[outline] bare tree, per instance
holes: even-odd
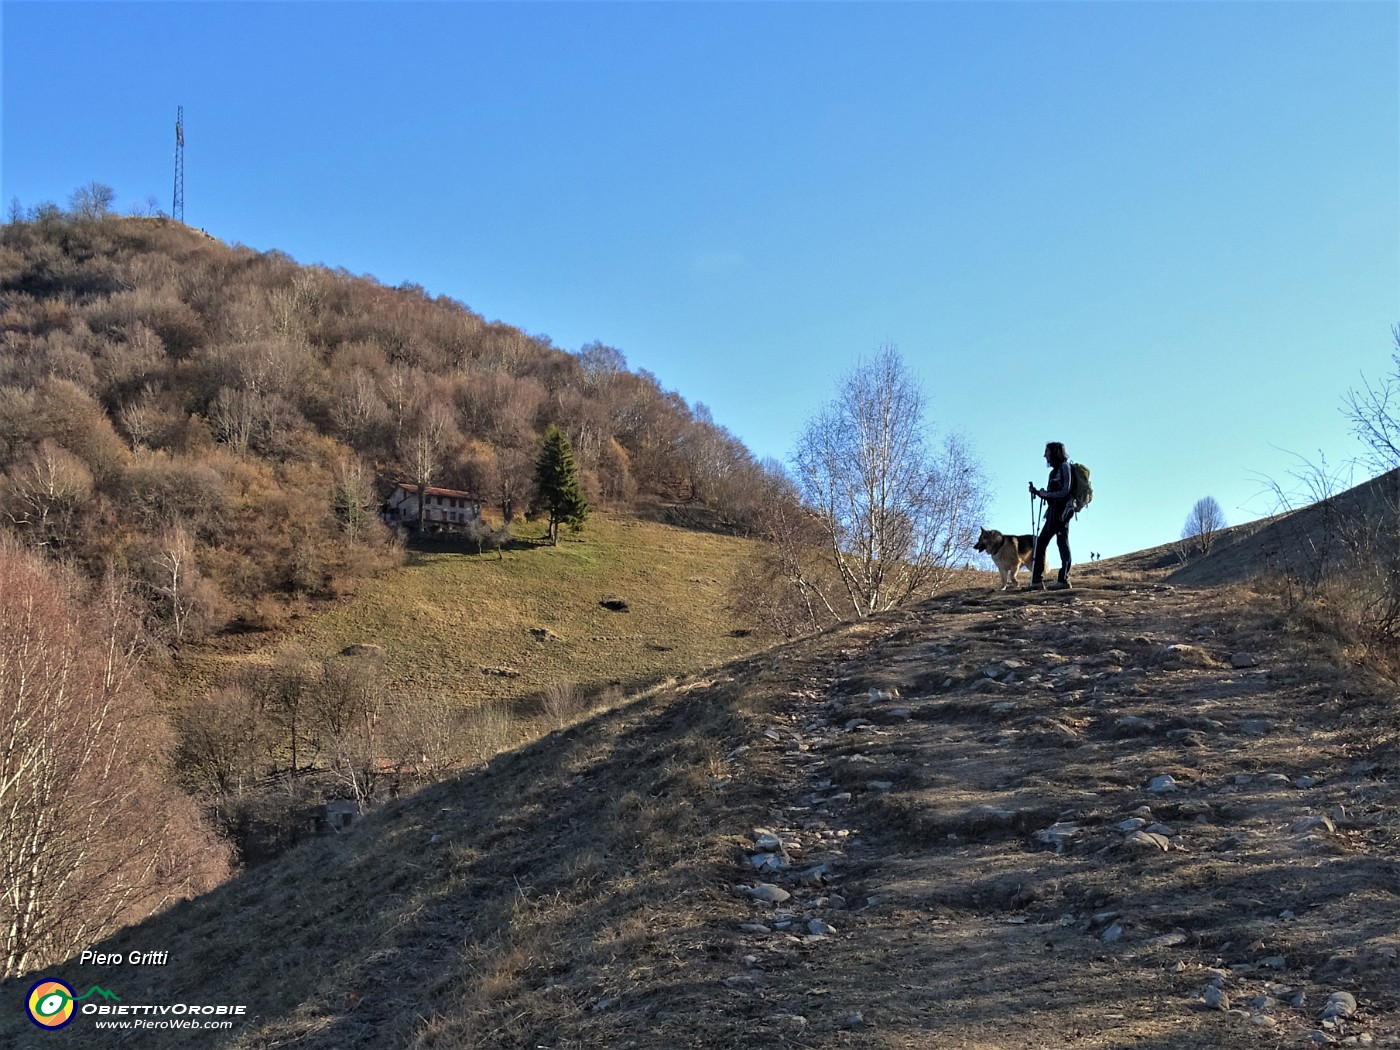
[[[289,646],[280,653],[272,666],[264,669],[252,679],[251,684],[270,722],[284,732],[290,763],[290,771],[294,774],[302,767],[301,758],[309,742],[306,736],[316,728],[313,707],[313,701],[321,670],[299,647]]]
[[[81,511],[93,496],[93,478],[86,466],[67,450],[45,439],[37,449],[22,460],[10,474],[0,494],[7,517],[25,532],[35,546],[62,546],[71,539]]]
[[[580,348],[578,358],[585,385],[594,390],[611,377],[628,369],[626,359],[623,352],[597,341]]]
[[[1193,540],[1202,555],[1208,554],[1213,543],[1215,536],[1227,526],[1225,515],[1218,502],[1212,497],[1207,496],[1197,501],[1185,522],[1181,537],[1183,541]]]
[[[70,209],[77,217],[85,219],[100,219],[108,215],[116,198],[116,193],[111,187],[93,180],[70,195]]]
[[[200,700],[195,701],[180,714],[177,724],[178,739],[177,762],[189,786],[211,801],[214,812],[219,813],[226,798],[239,795],[251,788],[270,766],[268,754],[271,749],[270,729],[260,711],[258,700],[246,685],[234,683],[216,689]]]
[[[183,642],[199,600],[198,582],[200,578],[195,564],[194,545],[187,531],[180,525],[165,531],[151,566],[152,589],[163,608],[175,643]]]
[[[312,697],[313,712],[321,742],[321,753],[327,769],[344,787],[357,802],[366,803],[371,799],[380,753],[382,732],[380,726],[385,704],[384,665],[382,652],[369,648],[353,655],[343,654],[325,662],[320,682]]]
[[[756,519],[754,534],[760,541],[730,588],[729,603],[734,612],[764,629],[791,638],[842,619],[832,605],[831,590],[837,585],[831,559],[826,553],[825,531],[817,514],[802,503],[797,487],[780,462],[769,460],[761,466],[769,493]]]
[[[10,543],[0,542],[0,747],[0,977],[16,976],[56,962],[172,901],[209,888],[229,873],[229,854],[205,830],[192,803],[152,774],[160,725],[133,679],[140,639],[119,586],[109,580],[98,600],[90,603],[63,575]]]
[[[414,484],[418,485],[418,529],[422,529],[425,518],[428,490],[442,469],[447,448],[459,439],[452,411],[439,401],[431,401],[418,415],[411,428],[406,431],[400,449],[400,456]]]
[[[237,453],[245,452],[257,434],[259,425],[266,416],[265,398],[257,389],[248,387],[234,387],[226,386],[219,389],[209,408],[208,418],[215,435]]]
[[[416,392],[422,376],[401,362],[395,362],[383,380],[381,391],[393,429],[393,440],[401,446],[405,439],[405,430],[409,416],[416,399]]]
[[[147,218],[159,216],[163,214],[160,207],[160,202],[154,195],[148,195],[143,202],[131,206],[128,210],[129,215],[140,218]]]
[[[1367,448],[1366,465],[1384,476],[1375,478],[1369,488],[1373,502],[1371,513],[1357,514],[1347,526],[1345,540],[1350,556],[1349,590],[1362,629],[1373,639],[1394,651],[1400,644],[1400,472],[1395,468],[1400,468],[1400,325],[1392,328],[1394,346],[1391,371],[1375,383],[1364,380],[1360,391],[1350,390],[1345,399],[1345,413],[1352,422],[1354,432]]]
[[[440,450],[428,432],[416,431],[407,437],[400,451],[401,456],[413,483],[417,488],[417,527],[421,532],[425,519],[429,488],[434,481],[441,466]]]
[[[1353,423],[1353,432],[1368,447],[1368,463],[1379,472],[1389,471],[1400,465],[1400,325],[1391,330],[1396,349],[1392,355],[1392,370],[1376,382],[1363,379],[1361,388],[1350,390],[1344,400],[1344,412]]]
[[[364,368],[356,367],[335,385],[331,407],[332,418],[343,439],[354,448],[361,449],[371,436],[387,422],[389,414],[372,375]]]
[[[936,586],[954,568],[957,556],[971,545],[971,522],[978,518],[985,499],[980,471],[962,440],[947,437],[937,457],[930,450],[924,419],[925,397],[894,346],[886,346],[872,359],[861,362],[843,381],[838,395],[808,425],[800,441],[796,459],[803,496],[818,513],[853,611],[859,618],[891,608]]]
[[[372,472],[358,456],[352,454],[336,462],[334,469],[334,485],[332,493],[332,506],[337,519],[345,532],[352,537],[358,537],[365,533],[373,521],[375,503]]]
[[[380,741],[386,760],[391,767],[420,779],[439,779],[459,764],[462,747],[461,712],[449,697],[438,694],[409,691],[393,705],[386,705],[382,715],[383,732]]]
[[[153,391],[148,386],[137,396],[123,405],[118,411],[116,418],[121,429],[129,438],[134,449],[138,451],[144,450],[152,444],[162,418],[161,412],[156,403]]]

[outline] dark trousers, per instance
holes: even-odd
[[[1056,539],[1061,562],[1058,578],[1060,582],[1067,582],[1071,565],[1071,554],[1068,534],[1069,524],[1073,516],[1067,508],[1057,509],[1051,506],[1047,509],[1046,521],[1037,538],[1032,571],[1032,583],[1042,581],[1049,544],[1052,537]]]

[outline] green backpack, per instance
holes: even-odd
[[[1071,501],[1076,514],[1093,500],[1093,490],[1090,478],[1090,469],[1082,463],[1071,462]]]

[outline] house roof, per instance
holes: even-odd
[[[427,495],[460,498],[473,502],[479,502],[478,498],[472,494],[465,491],[429,486],[425,490]],[[396,487],[416,496],[419,491],[419,486],[415,484],[400,482]]]

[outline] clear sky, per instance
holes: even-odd
[[[600,339],[712,414],[759,455],[788,459],[802,427],[859,357],[894,342],[924,383],[934,425],[966,436],[992,481],[992,527],[1029,530],[1028,479],[1044,484],[1043,443],[1058,439],[1093,469],[1097,500],[1074,527],[1076,555],[1121,553],[1176,539],[1195,500],[1214,495],[1232,525],[1276,510],[1267,479],[1287,484],[1304,459],[1343,462],[1357,451],[1339,407],[1347,389],[1390,368],[1391,326],[1400,321],[1400,6],[1394,3],[150,3],[8,2],[3,2],[3,203],[60,203],[93,179],[117,190],[116,207],[171,206],[175,107],[186,107],[185,220],[221,239],[447,295],[572,351]]]

